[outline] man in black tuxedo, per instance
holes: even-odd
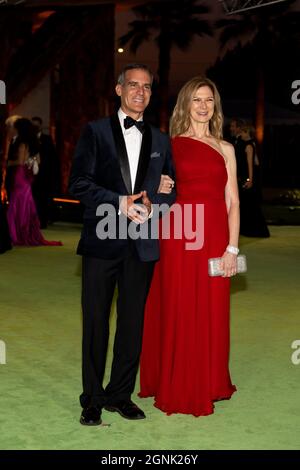
[[[18,159],[17,151],[19,144],[17,140],[17,131],[14,125],[17,120],[22,117],[18,115],[12,115],[7,118],[5,122],[6,127],[7,135],[9,142],[8,152],[6,158],[6,169],[5,186],[7,199],[9,200],[15,174],[16,167],[13,163]]]
[[[130,64],[125,67],[118,79],[115,92],[121,99],[121,106],[117,114],[89,123],[81,135],[75,154],[70,180],[69,191],[85,205],[84,224],[77,252],[83,256],[82,295],[83,321],[83,392],[79,399],[83,408],[80,420],[83,425],[96,425],[101,423],[101,408],[115,412],[128,419],[144,419],[146,414],[131,401],[140,356],[145,302],[151,282],[155,262],[159,257],[159,239],[125,238],[120,236],[120,223],[125,220],[126,226],[134,223],[141,228],[143,224],[149,224],[154,204],[167,203],[169,207],[176,199],[173,184],[169,194],[157,194],[162,172],[174,178],[169,138],[157,129],[142,121],[144,111],[150,100],[153,76],[147,66],[140,64]],[[118,287],[117,320],[112,368],[109,383],[104,390],[103,383],[109,333],[109,316],[116,283]],[[101,240],[97,228],[100,219],[96,215],[104,204],[109,204],[115,210],[116,234]]]
[[[59,191],[60,182],[59,163],[55,146],[51,136],[43,132],[43,122],[39,115],[31,118],[33,124],[35,127],[39,141],[40,147],[39,151],[40,157],[39,171],[34,180],[32,187],[33,196],[35,201],[41,226],[41,228],[46,228],[51,217],[50,213],[51,203],[51,199],[55,193]]]

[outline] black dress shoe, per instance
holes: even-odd
[[[92,426],[100,425],[102,423],[101,416],[101,409],[97,407],[88,407],[83,409],[81,415],[80,419],[80,423],[83,425]]]
[[[105,410],[112,412],[117,412],[123,417],[127,419],[132,420],[145,419],[146,417],[143,411],[136,405],[130,400],[127,401],[123,400],[105,406]]]

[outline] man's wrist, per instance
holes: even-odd
[[[153,207],[151,203],[150,213],[149,211],[148,219],[152,218],[153,214]]]
[[[121,213],[124,213],[125,215],[124,207],[124,203],[126,207],[125,207],[127,210],[127,196],[125,195],[123,196],[119,196],[119,201],[118,214],[120,217]],[[126,198],[126,205],[125,203],[125,199],[123,198]]]

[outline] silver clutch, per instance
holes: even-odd
[[[221,276],[225,273],[220,268],[221,257],[217,258],[210,258],[208,261],[208,272],[209,276],[213,276],[213,277],[217,276]],[[247,271],[247,267],[246,256],[244,255],[238,255],[237,258],[237,273],[244,273]]]

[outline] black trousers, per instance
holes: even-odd
[[[121,400],[129,400],[134,388],[141,349],[144,313],[144,309],[153,273],[154,262],[144,262],[140,261],[135,251],[133,244],[130,244],[128,250],[121,258],[109,260],[83,256],[82,293],[83,324],[82,367],[83,391],[80,397],[81,407],[96,406],[101,406]],[[118,288],[117,311],[117,321],[113,352],[113,360],[110,381],[104,390],[103,386],[103,379],[105,370],[109,333],[109,317],[116,284]]]
[[[32,187],[32,192],[39,218],[40,222],[41,228],[46,228],[48,224],[50,216],[51,198],[51,192],[46,180],[45,178],[34,181]],[[50,175],[47,176],[50,178]]]

